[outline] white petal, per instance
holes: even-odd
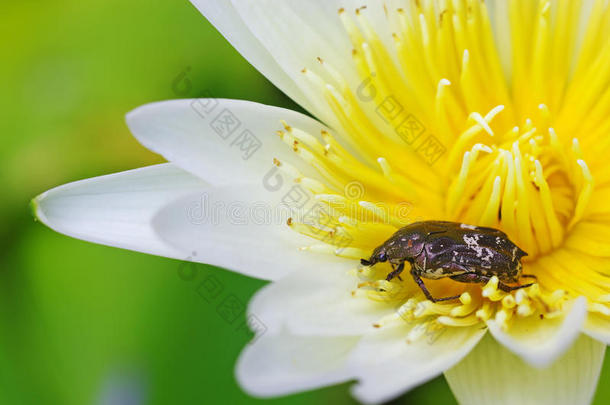
[[[541,319],[535,316],[524,318],[514,318],[508,331],[503,331],[499,324],[492,320],[487,322],[490,332],[496,339],[510,350],[521,357],[532,366],[539,367],[546,367],[567,350],[578,336],[587,314],[587,305],[585,297],[579,297],[573,303],[568,313],[563,317]]]
[[[250,302],[249,311],[264,322],[267,328],[267,333],[278,333],[281,329],[286,328],[296,335],[314,335],[335,336],[360,335],[373,329],[372,325],[386,315],[396,312],[396,304],[373,301],[364,294],[352,294],[361,280],[350,270],[354,267],[354,263],[347,262],[295,272],[261,289]]]
[[[190,0],[197,8],[218,30],[253,66],[267,77],[272,83],[305,108],[312,111],[312,107],[301,91],[268,51],[251,32],[233,6],[229,1]]]
[[[285,333],[277,335],[264,334],[253,343],[247,346],[241,354],[236,367],[236,378],[243,389],[253,396],[262,397],[278,396],[344,382],[353,377],[345,367],[347,356],[359,339],[355,337],[310,337],[296,336]]]
[[[412,325],[397,324],[385,326],[364,337],[355,349],[350,359],[350,365],[360,381],[353,388],[352,393],[364,403],[378,403],[387,401],[437,376],[457,363],[475,346],[485,333],[486,329],[479,326],[473,327],[451,327],[422,331],[423,336],[416,340],[408,343],[406,338],[409,331],[422,326],[418,324]]]
[[[195,99],[191,100],[176,100],[147,104],[136,109],[127,115],[127,123],[134,135],[144,146],[162,155],[169,161],[214,185],[236,184],[242,182],[259,183],[263,192],[263,180],[273,167],[273,157],[283,161],[288,160],[305,174],[314,178],[319,177],[312,167],[297,159],[291,147],[285,144],[275,132],[284,128],[280,120],[286,120],[288,124],[309,132],[312,136],[320,136],[320,131],[325,128],[322,124],[302,114],[293,111],[246,101],[215,99]]]
[[[185,197],[164,207],[153,220],[153,227],[165,242],[183,251],[196,253],[196,260],[218,266],[263,279],[276,279],[294,271],[318,268],[322,269],[339,264],[345,266],[355,266],[357,262],[348,260],[334,255],[300,251],[300,247],[311,245],[314,240],[290,229],[286,224],[286,211],[267,200],[256,200],[251,197],[260,189],[255,185],[236,185],[232,187],[210,187],[199,193]]]
[[[448,382],[460,405],[511,405],[515,404],[532,405],[557,405],[590,404],[593,397],[604,357],[605,345],[582,334],[567,352],[549,367],[544,369],[531,367],[494,340],[491,336],[484,338],[470,354],[456,366],[445,373]]]
[[[157,211],[174,199],[201,189],[206,185],[203,181],[171,164],[162,164],[75,182],[63,185],[48,191],[35,198],[32,203],[35,215],[44,224],[57,231],[73,237],[96,243],[174,258],[185,258],[184,252],[171,247],[162,241],[152,229],[151,220]]]
[[[336,118],[328,106],[319,88],[313,87],[300,71],[304,68],[315,71],[321,70],[316,57],[321,57],[345,78],[352,88],[356,88],[360,82],[351,54],[352,46],[338,15],[339,8],[344,8],[352,14],[357,7],[367,6],[366,14],[381,39],[389,50],[393,49],[393,43],[382,3],[371,0],[331,0],[320,2],[293,0],[264,0],[260,1],[234,0],[232,5],[253,34],[266,49],[307,98],[312,108],[308,108],[311,113],[334,128],[338,128]]]
[[[607,316],[592,312],[589,312],[587,318],[583,327],[583,332],[595,339],[606,344],[610,344],[610,321]]]

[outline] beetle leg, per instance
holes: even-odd
[[[386,278],[386,281],[391,281],[394,277],[398,277],[398,279],[402,281],[402,280],[399,275],[403,271],[404,267],[404,261],[397,266],[395,268],[394,264],[391,264],[393,269],[393,271],[388,274]]]
[[[393,266],[394,271],[398,272],[396,275],[396,277],[400,280],[398,281],[403,281],[401,277],[400,278],[400,273],[403,271],[404,267],[404,262],[399,265],[395,267]]]
[[[445,301],[459,298],[461,296],[460,295],[448,297],[438,298],[434,298],[430,293],[426,287],[423,281],[419,275],[417,275],[412,269],[411,274],[414,280],[418,285],[423,292],[427,299],[433,302]]]
[[[498,289],[499,287],[502,291],[507,292],[513,291],[519,289],[528,287],[533,285],[535,283],[522,284],[524,285],[510,286],[505,284],[501,282],[498,282]]]
[[[456,299],[458,299],[461,297],[461,293],[460,295],[453,296],[440,298],[432,298],[433,303],[434,302],[445,301]]]
[[[537,280],[537,276],[529,274],[522,274],[521,277],[529,278],[533,278],[533,279]]]

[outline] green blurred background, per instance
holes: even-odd
[[[124,122],[124,114],[141,104],[164,99],[195,97],[205,92],[217,97],[245,99],[292,108],[298,108],[251,67],[187,1],[58,0],[51,2],[28,0],[0,2],[0,78],[2,93],[0,100],[0,176],[2,187],[0,213],[0,404],[98,404],[102,405],[250,403],[263,402],[245,395],[234,382],[233,369],[237,356],[251,335],[235,331],[197,291],[198,281],[212,271],[231,292],[245,303],[264,282],[202,265],[186,269],[196,277],[190,281],[183,278],[185,263],[86,243],[56,233],[33,221],[28,208],[29,199],[47,189],[71,181],[157,163],[163,160],[139,145],[130,135]],[[455,404],[445,381],[441,377],[409,393],[395,403],[426,404]],[[347,384],[269,401],[284,404],[329,403],[352,403]],[[610,372],[605,367],[595,404],[610,403]]]

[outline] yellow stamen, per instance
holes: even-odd
[[[529,255],[523,259],[524,272],[538,276],[534,286],[504,292],[496,275],[483,285],[426,280],[435,296],[460,296],[459,300],[431,303],[410,278],[408,264],[400,279],[384,280],[392,269],[387,262],[353,272],[362,281],[352,296],[395,304],[399,310],[375,324],[378,328],[390,322],[416,322],[424,328],[412,327],[406,338],[409,343],[426,335],[426,328],[467,327],[493,319],[506,331],[517,318],[530,317],[552,318],[563,314],[565,302],[583,294],[589,299],[589,311],[610,317],[610,208],[610,167],[605,156],[610,149],[610,43],[606,41],[610,19],[610,4],[596,0],[581,43],[577,40],[583,8],[579,2],[562,1],[555,4],[548,0],[512,1],[502,6],[508,15],[498,14],[495,39],[485,2],[466,0],[408,2],[404,8],[385,10],[394,33],[388,45],[372,24],[366,8],[348,11],[341,7],[338,18],[351,42],[353,70],[349,75],[328,63],[332,58],[320,54],[312,68],[301,71],[308,89],[326,101],[339,127],[313,134],[286,121],[277,134],[296,155],[316,170],[320,178],[307,177],[287,162],[273,161],[280,170],[315,196],[311,201],[325,206],[324,214],[312,223],[304,216],[288,220],[290,228],[321,242],[303,247],[304,251],[332,254],[354,259],[370,257],[372,251],[403,225],[419,220],[448,220],[501,229]],[[429,150],[441,151],[433,161]],[[361,186],[348,193],[355,181]],[[509,50],[506,55],[497,43]]]

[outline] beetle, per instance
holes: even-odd
[[[421,278],[438,279],[448,277],[461,283],[487,283],[494,275],[499,278],[498,288],[507,292],[531,286],[533,283],[511,286],[506,283],[519,283],[519,277],[537,278],[536,276],[521,274],[522,268],[521,258],[528,254],[512,242],[505,233],[497,229],[454,222],[429,220],[412,223],[400,229],[381,245],[375,249],[369,259],[360,259],[363,266],[372,266],[379,262],[389,262],[393,270],[386,277],[387,282],[400,275],[407,261],[411,264],[410,273],[427,298],[434,302],[456,299],[461,295],[441,298],[433,298]]]

